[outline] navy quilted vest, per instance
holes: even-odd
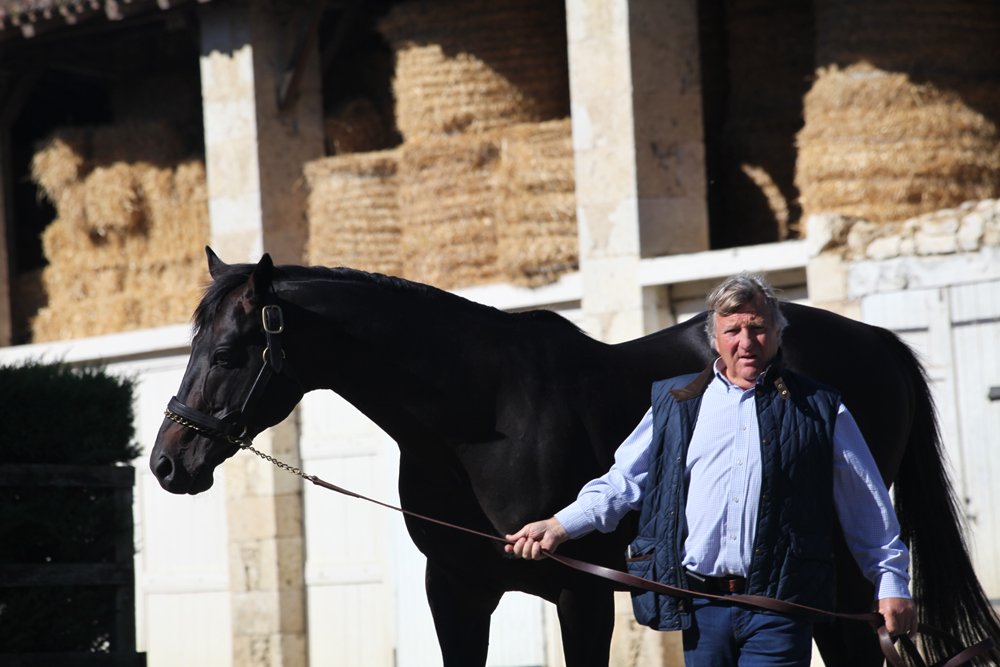
[[[832,451],[832,435],[840,399],[838,392],[785,369],[777,360],[756,388],[756,402],[762,453],[762,475],[757,528],[746,593],[770,597],[832,610],[834,602]],[[687,577],[681,564],[686,528],[684,509],[686,503],[685,460],[703,394],[714,373],[711,366],[703,372],[660,381],[652,386],[653,437],[638,534],[630,547],[628,566],[631,573],[672,586],[687,588]],[[686,629],[691,623],[686,600],[648,592],[633,592],[633,609],[638,622],[660,630]]]

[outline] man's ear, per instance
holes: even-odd
[[[265,253],[253,270],[248,280],[246,295],[247,300],[251,303],[256,304],[265,293],[270,290],[273,277],[273,262],[269,254]]]
[[[205,246],[208,264],[208,268],[210,275],[213,279],[217,279],[229,266],[219,258],[209,246]]]

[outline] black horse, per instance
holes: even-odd
[[[212,282],[196,311],[191,360],[152,449],[150,465],[164,490],[195,495],[213,485],[213,469],[237,452],[241,443],[286,417],[307,391],[331,388],[394,437],[400,449],[399,496],[405,509],[496,535],[512,532],[528,521],[547,517],[573,499],[582,484],[609,469],[615,449],[648,408],[653,380],[703,369],[714,357],[704,332],[705,315],[636,340],[611,346],[594,340],[549,310],[510,314],[419,283],[342,268],[274,266],[268,254],[257,264],[226,265],[207,249]],[[975,575],[964,542],[958,509],[943,465],[934,408],[923,370],[908,347],[890,332],[810,307],[782,304],[788,323],[781,346],[788,366],[839,389],[864,434],[886,483],[895,483],[896,508],[914,561],[914,585],[922,622],[942,628],[968,644],[1000,633],[1000,626]],[[427,558],[426,591],[446,666],[468,667],[485,663],[491,615],[505,591],[516,590],[540,596],[557,604],[567,665],[607,665],[613,620],[612,587],[604,581],[549,561],[527,562],[505,556],[501,544],[408,517],[408,533]],[[815,636],[827,666],[882,665],[874,633],[862,623],[818,623]],[[562,545],[564,555],[620,569],[634,525],[627,521],[614,534],[596,534]],[[842,542],[837,547],[839,610],[869,611],[874,589],[861,575]],[[927,637],[927,658],[937,660],[956,649]]]

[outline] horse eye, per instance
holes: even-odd
[[[222,348],[215,351],[213,355],[212,362],[213,366],[230,367],[233,360],[229,348]]]

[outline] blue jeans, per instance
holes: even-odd
[[[693,599],[694,618],[691,629],[683,631],[683,647],[686,667],[809,667],[812,647],[812,623],[807,620],[767,612],[753,611],[725,603],[702,599]]]

